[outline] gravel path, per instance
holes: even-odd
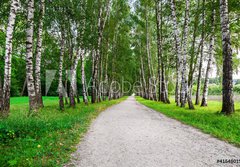
[[[196,129],[169,118],[138,103],[134,97],[129,97],[127,100],[104,111],[93,123],[90,129],[78,147],[76,152],[72,154],[72,158],[70,163],[65,166],[96,167],[179,167],[183,167],[222,166],[227,167],[231,166],[240,167],[240,164],[224,164],[216,163],[218,159],[240,159],[240,149],[203,133]]]

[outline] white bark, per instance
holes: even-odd
[[[198,105],[199,105],[199,101],[200,93],[201,86],[202,70],[203,63],[204,47],[205,31],[205,11],[206,13],[205,8],[205,1],[207,0],[203,0],[202,15],[202,28],[201,43],[201,53],[199,63],[198,75],[197,84],[196,100],[195,104]]]
[[[142,87],[143,87],[144,97],[145,98],[149,99],[147,98],[149,98],[149,94],[147,90],[146,82],[144,68],[143,60],[142,55],[141,48],[140,49],[140,59],[141,67],[140,72],[141,70],[142,79],[143,83],[141,83]],[[139,46],[141,47],[141,45]]]
[[[187,77],[186,68],[187,64],[188,44],[188,33],[189,17],[189,9],[190,3],[189,5],[189,0],[186,0],[185,18],[184,28],[183,39],[183,48],[182,67],[182,73],[181,90],[181,107],[185,107],[186,100],[187,88]]]
[[[64,110],[64,106],[63,97],[64,93],[63,95],[63,78],[62,80],[63,72],[63,68],[64,52],[64,34],[62,34],[61,47],[60,55],[59,70],[59,81],[58,85],[59,99],[59,104],[60,110]]]
[[[174,32],[175,36],[176,48],[177,59],[176,66],[177,67],[176,72],[177,77],[176,86],[176,102],[179,107],[180,104],[180,91],[179,87],[180,79],[181,76],[180,73],[182,66],[181,54],[180,41],[180,34],[177,21],[176,12],[176,7],[174,1],[175,0],[171,0],[171,8],[173,23]]]
[[[0,108],[3,110],[3,115],[8,115],[10,107],[10,96],[11,78],[11,70],[12,52],[12,42],[13,34],[15,23],[17,11],[19,9],[20,5],[20,4],[19,0],[12,0],[11,2],[9,18],[8,19],[8,24],[6,34],[6,45],[5,58],[4,75],[4,79],[2,96],[3,100]]]
[[[72,70],[71,73],[72,71],[71,84],[71,88],[72,86],[74,97],[76,94],[77,89],[76,91],[77,88],[76,83],[76,78],[77,68],[81,55],[81,53],[82,55],[84,51],[80,49],[77,53],[76,57],[74,61],[73,68],[72,66]]]
[[[33,34],[34,24],[33,26],[34,20],[34,0],[28,0],[28,7],[27,22],[28,24],[26,34],[27,32],[26,50],[26,70],[27,84],[29,100],[29,107],[30,111],[35,111],[37,106],[36,103],[36,96],[34,80],[33,75]]]
[[[84,52],[80,55],[81,57],[81,76],[82,86],[83,100],[85,104],[88,104],[87,89],[87,87],[85,77],[85,70],[84,59],[85,53]]]
[[[215,19],[215,11],[214,9],[212,13],[211,30],[210,43],[209,50],[209,54],[207,68],[205,78],[203,93],[202,102],[201,106],[207,106],[208,89],[209,79],[210,72],[212,63],[212,59],[214,51],[214,44],[215,40],[214,42],[215,37],[214,39],[215,33],[214,35],[215,31],[215,27],[214,23]]]
[[[155,89],[156,91],[156,86],[153,80],[154,79],[153,74],[153,68],[151,58],[151,52],[150,43],[149,30],[148,13],[148,9],[147,7],[145,8],[146,12],[146,40],[147,55],[148,65],[148,91],[149,99],[153,100],[157,100],[155,98],[156,94]]]
[[[36,95],[38,106],[41,107],[43,106],[41,90],[41,67],[42,49],[42,43],[43,25],[43,21],[45,13],[45,0],[41,0],[40,5],[40,16],[39,20],[38,35],[37,41],[36,58],[35,76],[36,81],[35,83],[36,91]]]
[[[94,67],[92,77],[93,82],[92,89],[92,103],[94,103],[99,100],[97,99],[99,94],[99,87],[98,76],[99,72],[98,67],[99,69],[99,63],[101,54],[100,51],[102,43],[103,33],[104,27],[105,29],[106,22],[110,12],[111,2],[111,0],[108,0],[106,5],[105,8],[106,14],[104,18],[103,15],[103,9],[105,7],[101,5],[99,10],[98,19],[98,33],[97,46],[95,58],[94,63]]]

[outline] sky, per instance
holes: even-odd
[[[134,10],[134,4],[136,0],[129,0],[129,2],[131,9],[132,13]]]

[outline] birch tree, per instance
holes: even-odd
[[[6,39],[5,50],[6,48],[5,55],[5,59],[4,74],[4,78],[3,89],[1,95],[2,100],[0,102],[1,107],[0,108],[1,116],[4,117],[8,116],[8,115],[10,111],[10,97],[11,79],[11,73],[12,55],[12,49],[13,51],[12,45],[13,33],[16,19],[16,15],[18,10],[20,6],[20,4],[19,0],[11,0],[10,11],[7,28],[6,35]]]
[[[102,43],[103,35],[103,31],[105,27],[106,22],[109,15],[111,4],[111,0],[107,0],[106,5],[106,6],[100,2],[99,6],[98,21],[98,30],[97,45],[96,54],[94,60],[94,65],[92,77],[92,103],[93,103],[97,102],[97,99],[99,91],[98,92],[99,88],[98,77],[99,71],[100,55],[101,54],[100,51]],[[104,18],[104,16],[104,7],[106,13]]]
[[[43,107],[43,103],[41,89],[41,68],[42,50],[42,43],[43,25],[43,21],[45,13],[45,0],[41,0],[40,3],[40,14],[39,21],[38,34],[37,41],[36,58],[35,75],[35,81],[36,99],[38,107]]]
[[[223,79],[222,83],[223,89],[222,109],[222,113],[229,115],[233,113],[234,111],[233,89],[233,65],[232,54],[231,41],[229,23],[228,3],[228,0],[220,0],[220,9],[221,27],[222,37],[223,65]]]
[[[209,51],[208,55],[209,54],[207,67],[205,77],[203,92],[203,94],[201,106],[205,106],[209,105],[207,103],[208,90],[209,78],[212,62],[214,51],[214,47],[215,33],[214,35],[215,31],[215,23],[214,25],[215,19],[215,12],[214,5],[212,5],[213,11],[212,10],[211,23],[211,31],[210,42]],[[212,3],[214,4],[214,0]]]
[[[26,32],[27,36],[26,47],[26,70],[27,84],[29,100],[29,105],[30,115],[32,112],[36,112],[37,108],[36,96],[35,87],[35,83],[33,75],[33,41],[34,17],[34,0],[28,0],[28,5],[27,24],[27,28]]]
[[[84,57],[85,53],[84,52],[80,55],[81,61],[81,76],[82,86],[83,100],[86,105],[88,104],[87,89],[86,81],[85,76],[85,72]]]
[[[154,91],[154,90],[152,82],[151,82],[153,78],[153,72],[152,67],[151,54],[149,36],[149,31],[148,12],[147,4],[146,3],[145,11],[146,21],[145,19],[146,23],[146,46],[147,56],[148,72],[148,92],[149,98],[150,100],[154,100],[154,95],[153,97]]]
[[[154,2],[157,4],[155,5],[156,15],[157,33],[157,38],[158,56],[158,74],[159,90],[159,94],[158,92],[159,99],[157,100],[164,102],[164,103],[168,103],[169,102],[167,94],[165,76],[165,71],[164,62],[162,56],[162,38],[163,40],[162,30],[163,22],[162,17],[163,19],[162,12],[162,2],[161,0],[161,4],[158,0]]]
[[[188,39],[187,41],[188,36],[188,32],[189,18],[189,0],[186,0],[185,18],[184,24],[183,41],[183,50],[182,67],[182,72],[181,89],[181,107],[185,107],[186,100],[187,88],[187,79],[186,72],[187,62],[188,46]]]
[[[64,35],[62,32],[61,36],[62,34],[61,45],[60,53],[59,68],[59,80],[58,84],[59,100],[59,106],[60,110],[62,110],[63,112],[64,108],[64,101],[63,97],[64,95],[63,88],[64,90],[63,85],[63,78],[62,80],[63,72],[63,68],[64,52]]]
[[[76,54],[76,57],[74,61],[74,63],[71,69],[71,80],[69,97],[70,99],[70,105],[71,107],[75,107],[75,98],[77,90],[76,80],[76,76],[77,68],[80,58],[80,55],[84,53],[81,52],[84,52],[80,49],[79,48]]]
[[[201,42],[201,49],[200,53],[199,66],[198,71],[197,86],[196,99],[195,104],[198,105],[199,105],[200,97],[201,82],[202,76],[202,70],[203,62],[204,50],[205,30],[205,13],[206,11],[205,6],[206,0],[203,0],[202,5],[202,27]]]
[[[142,85],[144,94],[144,98],[147,98],[148,100],[149,96],[147,89],[145,76],[144,67],[143,60],[141,52],[141,47],[140,49],[140,58],[141,66],[141,70],[142,82],[143,80]]]
[[[197,59],[199,53],[195,51],[196,47],[196,42],[197,34],[199,27],[198,29],[199,21],[199,16],[200,0],[197,0],[197,5],[194,17],[194,21],[193,34],[191,47],[190,54],[189,70],[188,79],[188,93],[187,97],[189,109],[193,110],[194,108],[193,102],[192,99],[192,92],[193,84],[194,74],[196,69]]]
[[[177,21],[176,12],[176,8],[174,0],[171,0],[171,8],[172,20],[174,32],[175,37],[176,53],[177,57],[176,66],[176,91],[175,100],[178,107],[180,104],[180,87],[179,89],[180,79],[181,75],[180,74],[182,66],[181,50],[180,45],[180,34]]]
[[[159,101],[165,101],[165,96],[162,97],[161,94],[161,64],[162,60],[161,59],[162,49],[161,32],[162,32],[161,29],[161,18],[160,14],[163,14],[159,12],[160,8],[160,2],[157,0],[155,2],[156,17],[157,33],[157,44],[158,60],[158,81],[159,85],[158,98]]]

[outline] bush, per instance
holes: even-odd
[[[208,94],[211,95],[222,95],[222,86],[214,84],[213,84],[209,85],[209,87]]]

